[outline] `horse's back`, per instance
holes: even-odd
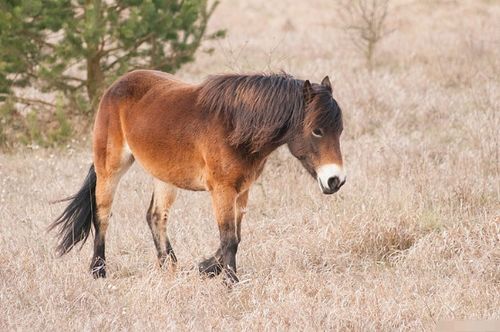
[[[172,75],[164,72],[149,70],[136,70],[124,75],[111,85],[103,97],[103,101],[110,100],[116,103],[131,102],[133,103],[139,100],[154,87],[160,85],[168,87],[169,86],[183,85],[185,84]]]
[[[163,92],[173,90],[177,87],[185,87],[189,85],[179,80],[174,76],[170,74],[158,71],[148,70],[136,70],[122,76],[111,85],[104,94],[102,98],[96,115],[95,124],[95,135],[99,135],[103,129],[112,130],[117,124],[123,130],[123,122],[129,112],[148,95],[159,95]]]

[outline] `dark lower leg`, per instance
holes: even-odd
[[[103,194],[102,183],[98,183],[96,195],[97,205],[97,216],[93,222],[95,232],[94,245],[94,251],[90,266],[90,271],[94,278],[102,278],[106,277],[105,262],[105,236],[109,220],[111,201],[107,192]]]
[[[238,247],[238,242],[239,242],[234,234],[226,234],[223,236],[221,236],[221,246],[223,270],[225,271],[225,275],[229,283],[235,283],[239,281],[236,275],[237,270],[236,267],[236,255]]]
[[[90,267],[90,270],[94,278],[106,277],[106,273],[105,266],[106,268],[105,255],[105,238],[110,216],[112,200],[112,194],[106,193],[106,195],[102,194],[102,189],[96,197],[97,201],[97,217],[94,221],[95,238],[94,239],[94,252]],[[99,189],[99,182],[98,187]]]
[[[90,267],[90,270],[94,278],[102,278],[106,277],[105,262],[105,239],[104,234],[96,229],[96,232],[94,242],[94,252]]]
[[[175,265],[177,262],[177,258],[169,241],[167,237],[166,242],[166,251],[162,252],[158,252],[158,256],[160,267],[162,267],[166,266],[168,262],[170,262]]]
[[[166,234],[166,227],[168,210],[162,213],[155,203],[155,196],[153,195],[150,206],[148,210],[147,217],[148,224],[150,228],[157,253],[158,261],[161,268],[167,265],[168,261],[174,265],[177,263],[177,259],[170,242]]]

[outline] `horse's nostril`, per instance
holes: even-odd
[[[337,189],[339,187],[340,181],[338,177],[336,176],[335,176],[328,179],[328,185],[330,189]]]

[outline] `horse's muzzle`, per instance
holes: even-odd
[[[336,192],[345,184],[346,180],[346,176],[344,172],[342,167],[334,164],[327,164],[329,165],[324,165],[318,168],[318,172],[317,179],[319,186],[323,193],[328,195]]]

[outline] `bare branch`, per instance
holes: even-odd
[[[0,97],[5,98],[10,98],[15,102],[16,102],[27,105],[40,105],[52,108],[54,108],[57,106],[54,104],[40,99],[28,98],[15,95],[2,93],[1,95],[0,93]]]
[[[345,24],[344,29],[349,32],[353,45],[364,54],[368,69],[371,70],[373,66],[373,57],[378,44],[383,37],[388,33],[385,26],[388,13],[389,4],[389,0],[340,0],[338,8],[339,15]]]

